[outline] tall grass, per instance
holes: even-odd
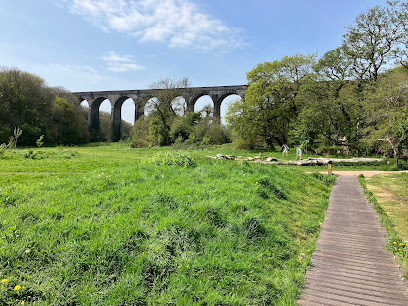
[[[76,148],[77,154],[68,160],[57,155],[39,160],[25,159],[21,165],[10,163],[8,170],[29,169],[42,174],[34,179],[26,172],[27,179],[9,183],[4,180],[0,188],[0,277],[9,281],[0,285],[0,304],[33,303],[40,305],[234,305],[295,305],[326,210],[332,179],[319,174],[308,174],[292,169],[283,169],[275,166],[207,160],[192,154],[187,156],[192,166],[156,162],[160,157],[152,158],[155,162],[145,162],[147,157],[137,158],[138,151],[126,152],[121,158],[115,157],[115,148],[102,148],[99,156],[87,153],[91,148]],[[22,288],[16,292],[13,288],[19,284]]]

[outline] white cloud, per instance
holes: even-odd
[[[102,57],[102,60],[106,62],[108,66],[107,68],[109,71],[118,72],[134,71],[146,69],[144,68],[146,67],[138,65],[132,61],[132,56],[128,55],[121,56],[117,54],[113,51],[109,51],[107,55]]]
[[[142,70],[146,68],[137,64],[133,62],[131,55],[120,55],[112,51],[108,51],[105,55],[100,57],[104,63],[103,67],[107,69],[106,70],[114,72],[122,72]],[[54,70],[66,73],[81,75],[95,82],[107,78],[102,73],[93,67],[89,65],[73,65],[51,64],[50,67]]]
[[[189,48],[194,48],[208,50],[221,47],[235,48],[245,44],[243,40],[239,29],[229,27],[208,15],[200,12],[196,5],[190,0],[59,0],[67,6],[72,13],[80,16],[105,31],[115,31],[129,33],[138,38],[139,42],[156,42],[167,43],[170,47]]]
[[[61,71],[59,72],[67,73],[70,75],[75,75],[80,76],[89,80],[93,83],[95,83],[105,78],[104,77],[104,76],[97,71],[96,69],[91,66],[86,65],[82,66],[78,65],[67,65],[55,64],[51,64],[50,66],[52,70]]]

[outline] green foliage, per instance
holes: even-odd
[[[396,157],[402,155],[402,150],[408,148],[408,90],[407,86],[408,76],[408,71],[405,69],[396,69],[390,71],[379,78],[377,85],[368,91],[366,100],[364,102],[367,125],[365,129],[367,143],[372,146],[379,145],[379,141],[387,145],[384,154],[389,155],[387,151],[391,150],[391,156]]]
[[[56,133],[56,139],[58,143],[75,143],[79,135],[78,127],[76,125],[76,116],[77,116],[68,100],[61,97],[56,97],[52,105],[52,118],[55,124]]]
[[[340,87],[339,89],[336,89],[335,93],[338,94],[341,87],[346,82],[352,77],[352,59],[346,54],[344,46],[326,52],[313,67],[314,70],[322,76],[324,80],[331,80],[330,85]]]
[[[193,158],[187,155],[188,154],[178,153],[160,153],[155,156],[152,160],[153,163],[159,165],[177,166],[186,167],[195,167],[196,163]]]
[[[155,90],[150,98],[145,105],[145,112],[149,111],[149,134],[155,145],[164,146],[172,143],[170,131],[173,122],[185,112],[184,99],[181,98],[180,88],[189,88],[189,82],[187,78],[181,80],[163,79],[150,85],[150,88]]]
[[[190,134],[191,135],[194,133],[195,127],[199,124],[202,119],[200,113],[193,112],[189,112],[184,115],[184,116],[176,118],[172,124],[170,130],[170,137],[173,143],[178,139],[182,141],[185,141],[190,138]]]
[[[3,143],[4,144],[0,144],[0,158],[2,158],[8,147],[7,145]]]
[[[38,148],[42,148],[40,147],[45,143],[43,142],[44,138],[44,135],[42,135],[37,139],[36,144]]]
[[[205,134],[202,140],[202,144],[208,145],[209,144],[222,144],[230,142],[230,137],[228,134],[228,129],[222,125],[217,123],[213,123],[215,124],[211,124],[209,128]]]
[[[20,140],[23,145],[31,143],[33,137],[37,138],[39,136],[32,133],[43,128],[46,132],[46,127],[49,122],[49,118],[41,115],[48,113],[51,107],[52,95],[51,91],[45,85],[44,81],[37,76],[28,73],[13,69],[8,70],[4,69],[0,71],[0,97],[2,108],[2,113],[0,116],[0,122],[7,125],[12,130],[19,125],[25,131]],[[5,137],[0,142],[5,142],[10,135],[4,135]]]
[[[367,78],[376,81],[380,73],[383,72],[384,67],[393,60],[400,54],[400,46],[401,42],[406,41],[408,36],[406,29],[408,22],[405,3],[402,4],[398,1],[387,1],[387,6],[375,6],[366,12],[359,14],[355,20],[353,25],[348,28],[348,32],[344,35],[343,46],[347,55],[352,59],[353,65],[352,70],[355,77],[360,81]]]
[[[149,123],[148,119],[144,116],[143,116],[137,120],[131,130],[130,136],[131,140],[130,145],[131,148],[138,148],[151,146],[152,142],[149,136]]]
[[[51,88],[46,85],[43,79],[35,75],[15,69],[2,69],[0,72],[0,103],[2,106],[2,111],[0,115],[0,143],[6,142],[12,132],[16,127],[20,127],[24,132],[19,139],[19,143],[23,145],[35,145],[36,141],[40,135],[46,135],[46,142],[51,143],[75,143],[87,141],[89,138],[87,129],[86,118],[83,118],[81,110],[76,97],[64,90],[59,88]]]
[[[341,46],[327,52],[317,61],[315,55],[303,55],[285,56],[280,60],[261,63],[247,73],[249,87],[243,100],[234,102],[227,112],[227,120],[234,132],[234,142],[237,148],[273,148],[276,144],[280,147],[284,144],[303,147],[313,152],[326,148],[343,146],[344,153],[364,155],[376,153],[397,156],[406,145],[406,134],[407,128],[405,104],[405,81],[398,80],[395,72],[384,73],[391,63],[396,60],[401,64],[406,66],[408,33],[407,28],[408,22],[407,3],[399,1],[387,1],[386,6],[376,6],[359,15],[345,35]],[[378,144],[378,139],[386,143],[391,154],[385,150],[385,144]],[[400,74],[407,76],[407,69],[399,68]]]
[[[130,145],[133,148],[156,146],[174,145],[180,147],[193,144],[198,145],[205,145],[222,144],[230,142],[232,137],[230,130],[228,127],[213,121],[212,114],[212,107],[206,106],[201,112],[187,112],[180,116],[176,111],[171,111],[165,112],[161,110],[162,106],[157,99],[155,109],[153,106],[153,112],[146,116],[139,118],[132,129]],[[174,91],[170,90],[169,95]]]
[[[248,83],[249,87],[243,100],[232,105],[232,109],[227,113],[227,120],[239,137],[243,139],[259,139],[263,141],[268,148],[272,148],[277,141],[280,146],[288,142],[288,135],[291,121],[298,116],[300,102],[298,98],[302,85],[309,77],[312,72],[312,67],[315,61],[315,55],[305,55],[297,54],[293,56],[286,56],[279,60],[259,64],[251,71],[247,73]]]
[[[96,139],[100,141],[112,141],[112,125],[111,114],[107,112],[102,111],[101,110],[99,114],[100,126],[99,135],[96,135]]]
[[[159,117],[152,117],[149,122],[149,135],[153,140],[155,145],[162,146],[168,145],[171,144],[170,133],[170,126],[166,123],[165,125],[163,122]]]

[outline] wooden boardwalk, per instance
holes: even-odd
[[[331,192],[327,214],[318,239],[316,249],[312,257],[312,268],[306,272],[306,283],[298,304],[302,305],[401,305],[408,306],[407,287],[402,277],[404,270],[400,269],[395,262],[393,257],[384,247],[387,241],[384,229],[380,226],[379,219],[371,204],[367,203],[363,191],[356,177],[348,176],[340,176]]]

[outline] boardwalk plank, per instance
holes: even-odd
[[[399,268],[391,254],[384,249],[387,240],[385,231],[381,228],[378,217],[371,205],[367,202],[356,177],[340,176],[332,190],[326,217],[313,255],[311,269],[306,272],[306,283],[298,304],[307,306],[318,305],[408,305],[407,286],[402,277],[404,271]]]

